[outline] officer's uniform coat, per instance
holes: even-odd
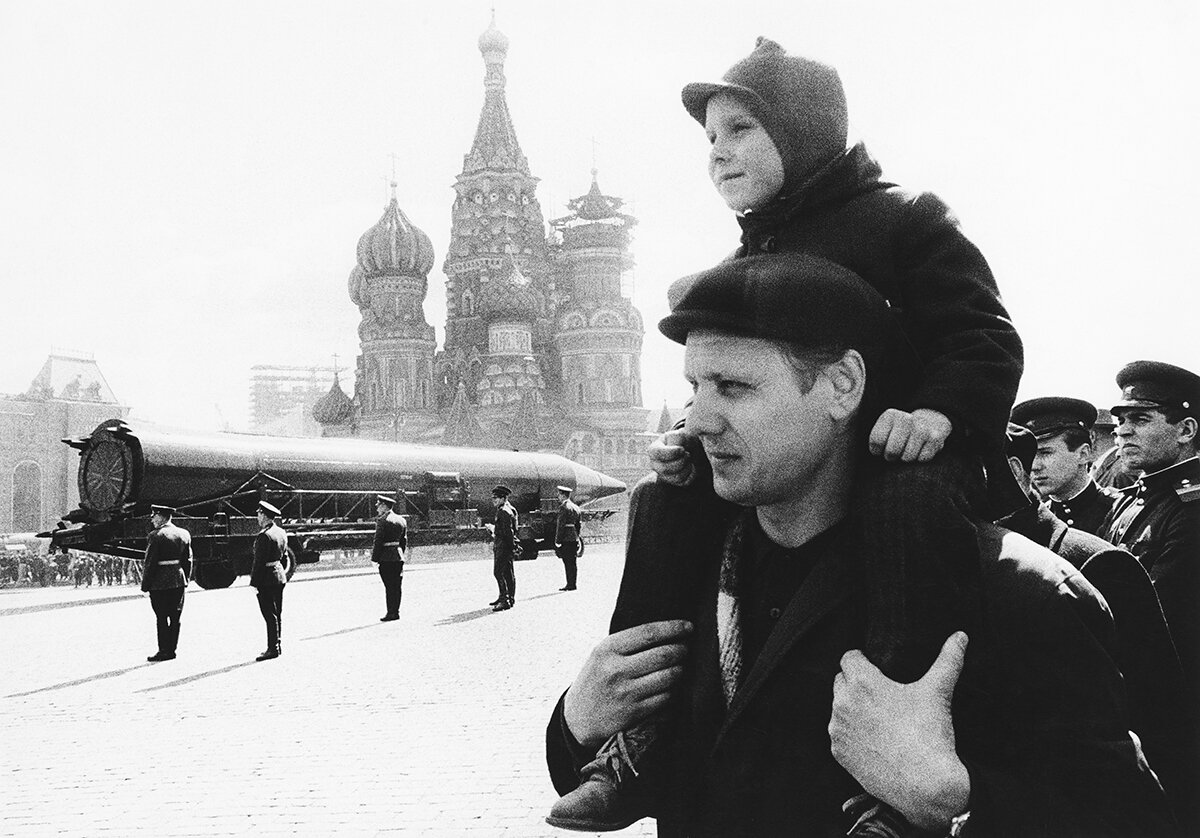
[[[378,563],[403,561],[403,552],[406,548],[407,540],[407,526],[403,517],[393,511],[389,511],[376,519],[376,529],[372,551],[372,561]]]
[[[192,564],[191,539],[190,532],[168,521],[151,532],[148,537],[141,589],[145,591],[185,588],[189,581]]]
[[[1134,485],[1123,490],[1106,523],[1107,540],[1125,548],[1135,555],[1148,572],[1157,592],[1170,628],[1193,695],[1200,695],[1200,545],[1200,457],[1193,458],[1144,476]]]
[[[258,589],[283,587],[287,581],[286,572],[287,532],[273,520],[270,525],[257,534],[253,547],[253,563],[249,584]]]
[[[1112,489],[1102,488],[1090,477],[1086,487],[1074,497],[1064,501],[1050,499],[1049,504],[1051,512],[1069,526],[1094,535],[1099,535],[1102,527],[1118,496],[1118,492]]]

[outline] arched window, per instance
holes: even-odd
[[[34,461],[24,461],[15,467],[12,477],[12,511],[13,529],[18,532],[35,532],[42,529],[42,480],[41,467]]]

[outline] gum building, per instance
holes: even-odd
[[[555,452],[631,483],[644,474],[649,411],[642,407],[640,360],[644,323],[630,299],[630,232],[637,220],[621,211],[623,200],[603,193],[593,168],[590,190],[567,203],[568,214],[547,222],[536,196],[537,179],[520,147],[506,101],[504,65],[509,43],[493,22],[478,41],[485,69],[482,108],[474,138],[455,181],[449,247],[442,261],[447,305],[444,347],[437,348],[434,328],[425,320],[423,306],[436,257],[430,239],[401,209],[395,190],[380,220],[360,237],[347,291],[362,315],[354,392],[347,395],[338,380],[312,409],[324,435]]]
[[[52,528],[65,512],[79,505],[77,474],[79,458],[74,450],[63,444],[63,439],[90,434],[99,423],[115,417],[125,418],[130,411],[115,396],[93,358],[86,356],[52,353],[24,393],[0,396],[0,532],[34,532]]]

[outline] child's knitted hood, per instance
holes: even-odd
[[[847,105],[840,77],[833,67],[806,57],[789,55],[778,43],[760,36],[752,53],[731,67],[719,82],[697,82],[686,85],[682,91],[682,100],[686,109],[702,126],[705,122],[708,99],[718,92],[730,92],[746,105],[762,124],[778,150],[784,164],[785,178],[782,194],[788,194],[820,167],[845,151],[848,131]]]

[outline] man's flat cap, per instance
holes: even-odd
[[[150,508],[152,513],[155,513],[167,516],[172,516],[176,513],[176,509],[169,506],[157,504],[152,504]]]
[[[675,281],[667,294],[673,303],[671,313],[660,321],[659,329],[668,339],[685,344],[689,332],[696,329],[712,329],[750,337],[780,340],[808,347],[845,346],[854,348],[875,347],[906,353],[912,352],[886,299],[856,273],[828,260],[808,254],[765,254],[727,261],[700,273]]]
[[[1200,376],[1186,369],[1162,362],[1142,360],[1129,363],[1118,372],[1115,383],[1122,389],[1121,400],[1110,409],[1112,413],[1134,408],[1150,408],[1162,410],[1189,410],[1191,416],[1200,418]]]
[[[1039,439],[1071,429],[1090,430],[1096,421],[1098,412],[1095,406],[1084,400],[1067,397],[1043,397],[1024,401],[1016,405],[1012,411],[1012,422],[1027,428]]]
[[[279,509],[273,505],[265,501],[259,501],[257,509],[272,518],[278,517],[281,514]]]
[[[390,495],[380,494],[376,494],[377,502],[386,504],[386,505],[394,507],[397,503],[396,498]]]
[[[505,498],[511,494],[512,490],[508,487],[502,484],[501,484],[494,487],[492,491],[492,497]]]

